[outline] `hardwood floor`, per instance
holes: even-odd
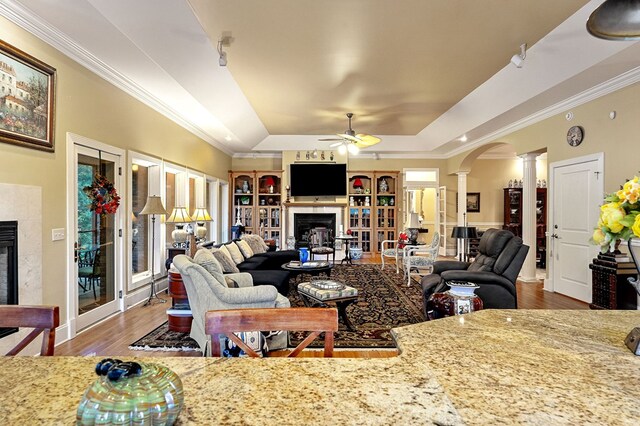
[[[128,349],[128,345],[151,331],[166,321],[166,311],[170,298],[163,293],[162,297],[167,299],[168,303],[156,303],[151,306],[144,307],[140,305],[134,307],[123,313],[118,314],[79,334],[75,339],[61,344],[55,348],[55,354],[61,356],[67,355],[124,356],[176,357],[183,356],[199,356],[200,352],[185,352],[133,351]],[[525,283],[519,282],[517,286],[518,290],[518,305],[520,309],[588,309],[588,304],[556,293],[544,292],[542,283]],[[338,350],[334,351],[334,357],[378,358],[395,356],[397,352],[386,350]],[[364,258],[359,263],[380,263],[380,257]],[[305,351],[302,355],[312,357],[323,356],[320,351]]]

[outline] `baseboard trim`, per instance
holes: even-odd
[[[149,296],[150,288],[148,285],[127,294],[124,298],[125,311],[146,301]],[[56,329],[56,338],[55,347],[69,340],[71,340],[69,322],[61,325]],[[156,292],[159,293],[168,290],[168,278],[164,277],[156,281]],[[77,333],[79,334],[94,327],[115,315],[121,314],[123,312],[115,312],[115,313]]]

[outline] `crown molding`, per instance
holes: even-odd
[[[640,81],[640,66],[624,73],[581,92],[576,95],[559,102],[488,134],[480,138],[466,143],[466,144],[447,153],[447,159],[481,146],[486,143],[494,141],[499,138],[537,123],[551,117],[581,105],[617,91]]]
[[[164,116],[231,157],[235,152],[219,142],[209,134],[183,117],[179,112],[127,77],[105,63],[85,49],[20,3],[10,0],[3,0],[0,4],[0,15],[42,40],[73,60],[113,85]]]
[[[233,154],[232,158],[247,158],[251,159],[264,158],[282,158],[282,152],[262,152],[256,153],[248,152],[238,152]]]

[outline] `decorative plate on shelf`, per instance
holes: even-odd
[[[311,285],[316,288],[326,290],[341,290],[345,288],[345,284],[335,281],[331,280],[327,280],[321,279],[323,280],[313,280],[311,281]]]

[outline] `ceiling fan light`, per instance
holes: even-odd
[[[355,155],[359,153],[359,149],[355,144],[351,143],[349,145],[348,143],[347,149],[349,153]]]
[[[598,38],[609,40],[640,40],[640,0],[607,0],[596,9],[590,16],[586,24],[587,30],[590,34]]]
[[[338,148],[338,152],[341,156],[342,155],[346,154],[347,150],[347,148],[345,144],[341,144]]]

